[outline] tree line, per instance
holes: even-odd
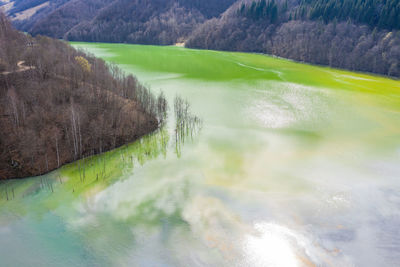
[[[326,23],[335,22],[345,22],[349,20],[356,24],[362,24],[370,26],[372,29],[376,27],[380,29],[395,30],[400,29],[400,1],[396,0],[299,0],[287,2],[288,0],[283,1],[267,0],[255,0],[248,2],[243,2],[238,10],[238,15],[245,16],[252,19],[259,20],[269,20],[272,24],[278,21],[303,20],[322,21]]]
[[[312,20],[322,19],[326,23],[336,20],[341,21],[351,20],[355,23],[364,24],[374,28],[376,27],[389,30],[400,29],[400,1],[396,0],[302,0],[300,7],[305,6],[308,12],[308,18]]]

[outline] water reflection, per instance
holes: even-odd
[[[131,173],[136,165],[142,165],[147,161],[155,158],[161,155],[166,158],[169,140],[169,134],[165,127],[149,135],[148,135],[133,143],[105,153],[83,159],[65,166],[47,175],[20,180],[0,181],[0,201],[2,205],[5,202],[20,199],[39,194],[54,194],[55,199],[58,193],[64,193],[69,192],[78,195],[96,188],[104,188],[117,180],[123,179],[126,174]]]

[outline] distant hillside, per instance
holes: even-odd
[[[14,25],[19,29],[35,35],[40,34],[70,40],[141,43],[146,44],[172,44],[179,41],[185,40],[194,28],[208,19],[219,15],[227,9],[235,0],[144,0],[58,0],[54,1],[34,0],[11,0],[14,6],[8,10],[8,14],[13,20]],[[23,19],[19,14],[41,6],[34,14]]]
[[[58,0],[54,1],[34,0],[1,0],[13,2],[13,7],[8,12],[10,17],[22,18],[21,13],[27,10],[37,9],[33,15],[25,19],[17,19],[13,22],[18,28],[34,35],[39,34],[70,40],[108,42],[120,42],[169,45],[178,42],[185,42],[187,47],[209,49],[255,52],[266,53],[296,60],[354,70],[377,73],[400,78],[400,0],[202,0]]]
[[[121,0],[115,1],[106,8],[99,11],[95,17],[91,20],[76,26],[64,34],[67,40],[74,40],[116,42],[123,42],[147,44],[161,44],[166,45],[175,43],[180,39],[185,39],[198,24],[204,22],[207,18],[197,9],[182,5],[174,1],[168,0]]]
[[[270,54],[301,61],[360,71],[371,72],[398,77],[400,76],[400,0],[293,0],[285,1],[263,0],[247,1],[239,1],[228,9],[222,16],[209,20],[197,28],[186,42],[187,47],[222,50],[258,52]]]
[[[50,171],[66,163],[88,156],[112,149],[132,141],[157,129],[165,117],[166,102],[162,95],[156,98],[132,76],[126,76],[115,66],[106,65],[103,61],[87,55],[74,49],[66,43],[45,37],[32,38],[13,29],[5,17],[0,14],[0,129],[0,179],[16,178],[39,175]]]
[[[13,24],[19,28],[25,31],[29,31],[37,21],[41,20],[53,11],[64,4],[71,0],[6,0],[0,0],[0,5],[2,5],[3,12],[5,12],[13,22]]]

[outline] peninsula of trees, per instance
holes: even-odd
[[[132,141],[157,129],[162,123],[166,115],[167,104],[162,94],[157,97],[153,95],[131,75],[127,76],[115,66],[107,64],[103,61],[76,50],[64,42],[41,36],[32,37],[15,30],[5,16],[1,14],[0,21],[0,179],[17,178],[40,175],[55,169],[66,163],[85,157],[112,149]]]

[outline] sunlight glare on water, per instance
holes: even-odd
[[[244,250],[247,266],[261,267],[265,266],[278,267],[299,267],[298,260],[290,242],[291,241],[298,242],[299,237],[296,236],[293,232],[286,228],[273,223],[255,223],[254,228],[257,233],[254,235],[248,235],[245,237]]]

